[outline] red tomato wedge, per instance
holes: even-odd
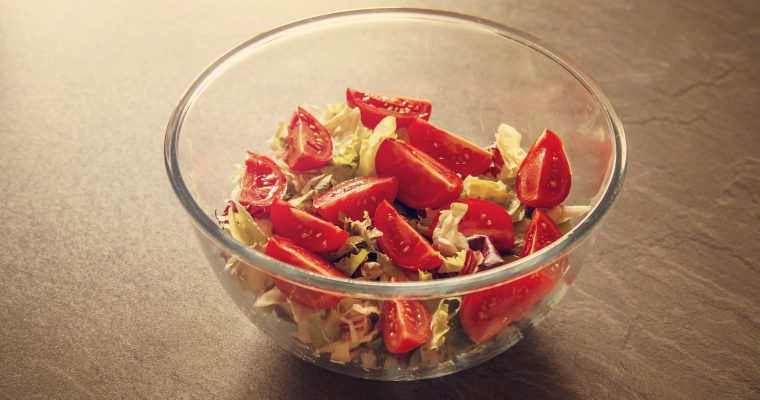
[[[540,210],[536,209],[533,213],[530,225],[525,235],[524,243],[519,255],[522,258],[539,251],[561,237],[561,233],[553,220]]]
[[[524,243],[519,255],[521,258],[537,252],[560,238],[562,235],[554,221],[540,210],[536,209],[533,213],[530,225],[525,235]],[[539,272],[548,276],[554,281],[558,280],[564,273],[567,269],[568,265],[567,257],[563,257],[558,261],[544,268]]]
[[[496,248],[501,251],[506,251],[511,250],[514,245],[514,228],[511,216],[504,208],[497,204],[486,200],[470,198],[456,200],[455,203],[460,203],[468,205],[467,211],[458,226],[459,231],[465,236],[469,236],[479,234],[488,236],[491,241]],[[433,232],[438,223],[440,212],[434,219],[428,231],[430,237],[433,237]]]
[[[274,231],[279,235],[292,240],[307,250],[320,253],[334,251],[346,242],[349,236],[348,232],[307,212],[294,207],[284,200],[277,199],[271,207],[270,216]]]
[[[464,296],[459,314],[463,329],[469,338],[474,342],[478,344],[484,343],[505,329],[509,324],[522,318],[553,286],[554,281],[542,273],[535,273],[530,275],[497,287],[474,293]]]
[[[275,235],[268,241],[265,253],[274,258],[305,270],[319,274],[345,278],[345,275],[331,264],[317,255],[299,246],[289,239]],[[283,294],[293,301],[309,309],[318,310],[334,307],[339,303],[342,297],[314,290],[304,288],[296,285],[273,277],[273,281]]]
[[[529,150],[519,169],[515,179],[515,191],[518,198],[525,205],[536,208],[552,208],[562,203],[568,195],[571,187],[571,171],[561,138],[547,129],[539,137]]]
[[[250,214],[255,215],[267,212],[274,200],[281,197],[285,193],[287,182],[285,176],[276,163],[269,158],[249,151],[246,152],[245,169],[241,181],[241,191],[238,198],[239,203],[245,207]]]
[[[352,108],[357,107],[360,109],[362,123],[368,128],[373,129],[384,118],[388,116],[392,116],[396,118],[396,123],[399,128],[408,126],[416,118],[429,119],[432,107],[431,103],[425,100],[407,98],[390,96],[360,92],[348,87],[346,95],[348,105]]]
[[[385,345],[389,352],[396,354],[405,353],[421,345],[429,340],[432,336],[431,323],[432,316],[422,302],[414,300],[399,300],[397,301],[385,301],[382,305],[381,328]]]
[[[359,177],[340,183],[313,200],[313,204],[319,214],[325,219],[334,223],[339,223],[339,214],[343,213],[346,217],[356,221],[362,219],[365,211],[372,215],[380,202],[384,200],[391,202],[395,200],[399,189],[397,180],[393,177]]]
[[[456,173],[463,175],[480,175],[488,169],[492,161],[492,154],[479,146],[470,142],[463,138],[441,129],[426,121],[418,118],[409,125],[408,132],[410,143]]]
[[[393,176],[397,178],[399,186],[398,199],[410,207],[422,210],[426,208],[437,208],[447,204],[456,199],[462,191],[463,183],[458,175],[423,152],[404,142],[392,139],[385,139],[380,145],[377,152],[375,163],[376,171],[379,176]]]
[[[331,161],[333,154],[333,148],[332,139],[329,133],[323,125],[313,116],[301,107],[298,107],[292,118],[288,128],[288,135],[285,140],[284,148],[285,152],[283,158],[287,165],[294,171],[305,171],[319,168],[327,164]]]
[[[404,220],[388,202],[383,200],[376,209],[373,220],[376,228],[384,234],[377,238],[377,242],[382,250],[394,263],[403,268],[417,270],[429,270],[438,267],[442,262],[440,256],[420,234]]]

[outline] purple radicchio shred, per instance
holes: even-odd
[[[474,235],[467,238],[470,249],[474,251],[479,251],[483,257],[483,262],[478,267],[479,270],[487,270],[504,264],[505,262],[489,238],[484,235]]]

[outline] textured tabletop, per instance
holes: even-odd
[[[619,112],[628,136],[630,161],[626,185],[600,233],[593,256],[558,309],[520,344],[489,362],[453,376],[415,383],[370,382],[336,375],[301,362],[278,348],[238,311],[206,264],[167,180],[162,158],[163,133],[171,110],[185,87],[211,60],[245,38],[288,21],[355,6],[355,2],[231,2],[126,2],[110,4],[97,1],[43,2],[0,1],[0,295],[0,398],[300,398],[329,399],[559,398],[723,399],[760,398],[760,77],[760,1],[562,1],[499,2],[417,1],[404,4],[472,13],[533,33],[569,54],[595,76]],[[361,6],[384,5],[373,0]]]

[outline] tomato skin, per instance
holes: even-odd
[[[393,300],[383,302],[382,306],[381,323],[381,328],[385,345],[389,352],[396,354],[405,353],[421,345],[426,342],[431,338],[432,334],[431,324],[432,316],[422,302],[414,300]]]
[[[488,169],[492,161],[492,154],[484,149],[458,136],[437,127],[423,119],[417,118],[409,125],[408,132],[410,143],[456,173],[463,175],[480,175]]]
[[[432,108],[431,102],[424,100],[383,95],[361,92],[347,87],[346,97],[348,105],[352,108],[358,107],[360,111],[362,123],[370,129],[374,129],[379,122],[384,118],[388,116],[392,116],[396,118],[396,123],[399,128],[406,127],[416,118],[429,119]]]
[[[550,291],[555,283],[547,276],[539,272],[518,279],[500,286],[467,295],[463,298],[459,316],[464,330],[468,337],[477,344],[482,344],[501,332],[511,323],[520,319],[546,294]]]
[[[346,217],[356,221],[362,219],[365,211],[372,215],[382,200],[393,202],[397,196],[399,188],[397,179],[393,177],[359,177],[340,183],[313,200],[313,204],[319,214],[325,219],[336,224],[340,223],[338,215],[342,212]]]
[[[547,128],[531,147],[519,168],[515,180],[515,191],[518,198],[525,205],[536,208],[552,208],[562,203],[568,195],[571,187],[571,171],[561,138]]]
[[[439,266],[443,262],[438,254],[422,236],[404,220],[388,202],[383,200],[378,206],[373,219],[375,227],[384,234],[376,239],[381,249],[394,263],[403,268],[413,270],[430,270]]]
[[[292,206],[284,200],[278,199],[271,205],[270,216],[274,231],[279,235],[292,240],[299,245],[310,251],[321,253],[333,251],[337,249],[346,242],[349,236],[348,232],[307,212]]]
[[[379,176],[393,176],[397,178],[399,187],[398,199],[413,209],[423,210],[427,208],[438,208],[449,203],[457,198],[462,190],[463,182],[454,172],[441,164],[423,152],[408,144],[394,139],[385,139],[380,145],[377,152],[375,163],[376,171]]]
[[[346,278],[343,273],[321,257],[299,246],[289,239],[279,236],[273,236],[268,242],[265,251],[266,255],[308,271],[324,275]],[[275,284],[283,294],[296,303],[313,310],[319,310],[334,307],[341,301],[342,297],[314,290],[304,288],[277,278],[272,277]]]
[[[522,258],[539,251],[561,237],[562,235],[554,221],[542,211],[536,208],[533,213],[530,225],[525,235],[524,243],[519,255]]]
[[[268,157],[248,151],[246,152],[245,169],[241,181],[241,191],[238,198],[238,202],[245,207],[251,215],[260,215],[268,212],[269,208],[276,198],[280,198],[285,193],[287,182],[284,174],[274,161]]]
[[[331,161],[333,154],[333,150],[332,137],[323,125],[312,115],[301,107],[298,107],[292,118],[288,128],[288,135],[285,140],[283,159],[290,168],[295,171],[306,171],[316,169],[326,165]]]
[[[511,250],[514,246],[514,227],[512,219],[508,212],[504,208],[497,204],[486,200],[471,198],[466,198],[457,200],[452,203],[460,203],[468,205],[467,211],[458,226],[459,231],[466,236],[470,236],[479,234],[488,236],[491,241],[496,248],[501,251],[506,251]],[[440,211],[439,211],[431,224],[428,233],[431,238],[440,217]],[[447,209],[451,206],[448,206],[441,209],[442,210]]]

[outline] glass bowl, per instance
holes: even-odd
[[[168,177],[183,207],[189,214],[205,256],[225,289],[250,320],[288,351],[313,364],[346,375],[379,380],[414,380],[450,374],[480,363],[499,354],[518,342],[529,328],[539,323],[562,297],[593,248],[595,232],[622,186],[627,150],[622,126],[613,108],[592,78],[573,62],[538,39],[517,30],[479,18],[447,12],[416,9],[377,9],[342,12],[303,20],[258,35],[233,48],[207,67],[186,90],[169,120],[164,149]],[[432,122],[483,146],[491,144],[499,122],[509,123],[523,133],[523,146],[527,148],[546,127],[563,137],[573,173],[573,187],[565,204],[590,205],[592,210],[574,220],[572,230],[540,252],[498,268],[466,276],[441,280],[397,283],[353,280],[316,275],[280,262],[237,242],[220,228],[214,214],[222,210],[231,191],[234,166],[243,162],[245,150],[271,155],[267,143],[279,121],[287,120],[297,105],[343,103],[346,86],[373,92],[428,99],[433,103]],[[433,354],[397,356],[361,348],[349,352],[350,361],[338,362],[297,338],[294,311],[253,306],[273,276],[310,289],[379,303],[388,299],[418,299],[433,307],[442,299],[458,299],[465,295],[514,282],[544,268],[554,268],[562,272],[552,289],[523,307],[506,328],[485,343],[476,344],[468,340],[454,317],[442,350]]]

